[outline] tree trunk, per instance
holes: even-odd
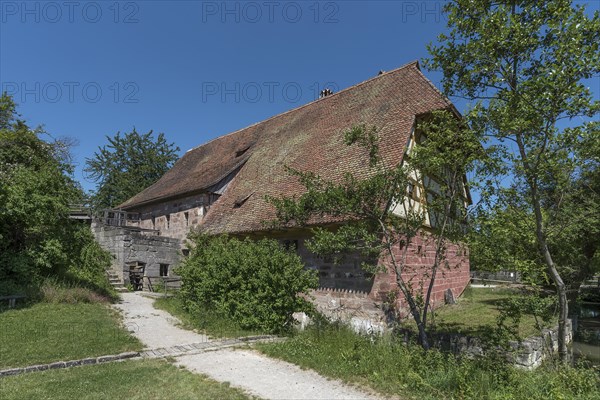
[[[524,169],[526,180],[529,186],[531,197],[531,204],[534,212],[536,225],[536,237],[540,252],[543,258],[550,276],[556,288],[559,308],[558,335],[558,351],[561,362],[566,363],[568,360],[568,351],[566,330],[568,315],[567,289],[557,269],[547,244],[540,198],[538,194],[538,186],[535,172],[529,162],[522,135],[518,133],[515,135]]]
[[[396,276],[396,283],[409,305],[410,311],[417,326],[418,330],[419,343],[425,350],[429,350],[430,346],[428,340],[427,334],[425,328],[422,317],[412,295],[402,278],[399,270],[395,260],[393,260],[394,268]]]
[[[550,253],[545,236],[540,202],[537,193],[537,185],[531,184],[533,206],[536,219],[536,235],[540,251],[547,267],[548,272],[556,288],[557,292],[559,308],[558,335],[558,349],[560,360],[564,363],[568,361],[568,351],[566,329],[568,314],[567,288],[558,271]]]
[[[556,286],[559,304],[558,338],[558,349],[560,360],[564,363],[568,361],[567,327],[568,309],[567,289],[552,260],[551,256],[544,239],[540,244],[547,266],[549,274]]]
[[[409,304],[410,309],[414,319],[417,325],[418,331],[419,342],[423,349],[428,350],[430,347],[423,319],[414,300],[411,295],[407,295],[409,296],[405,296]],[[402,288],[402,286],[400,286],[400,282],[396,283]]]
[[[393,241],[391,241],[390,235],[383,221],[379,221],[385,237],[385,249],[386,249],[394,270],[396,283],[405,299],[408,302],[411,314],[416,324],[417,324],[419,341],[420,345],[426,350],[430,348],[425,327],[423,323],[422,317],[418,309],[417,305],[411,292],[402,278],[402,271],[400,266],[397,261],[393,251]],[[411,239],[407,237],[405,248],[401,262],[401,265],[405,265],[407,252],[410,246]]]

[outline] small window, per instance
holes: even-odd
[[[291,251],[297,251],[298,249],[298,240],[284,240],[282,244],[283,244],[284,248]]]
[[[152,229],[156,229],[156,218],[153,214],[152,219]]]
[[[190,250],[188,249],[182,249],[182,253],[184,257],[188,257],[190,253]]]
[[[189,212],[184,212],[185,224],[187,227],[189,224]]]
[[[407,197],[410,199],[414,200],[416,197],[415,188],[414,183],[410,182],[409,182],[407,186]]]
[[[169,264],[160,264],[160,266],[159,273],[161,277],[168,277],[169,275]]]
[[[170,227],[170,215],[166,215],[165,218],[166,216],[166,226],[168,230]]]

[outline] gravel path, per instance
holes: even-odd
[[[204,374],[218,381],[228,382],[252,395],[267,399],[375,399],[375,397],[338,381],[326,379],[312,370],[303,370],[292,364],[270,358],[251,350],[224,349],[197,354],[178,356],[176,363],[192,371]],[[148,348],[166,347],[208,341],[208,337],[175,326],[178,320],[166,312],[155,309],[152,305],[154,300],[135,293],[122,293],[123,301],[115,306],[123,313],[125,321],[134,335],[140,339]]]
[[[149,298],[134,292],[135,293],[121,293],[122,301],[114,306],[121,311],[124,317],[124,321],[128,329],[148,348],[154,348],[169,347],[201,342],[205,342],[209,340],[207,336],[183,329],[176,326],[180,321],[166,311],[160,310],[153,307],[154,299]]]
[[[225,349],[205,353],[198,355],[184,356],[177,358],[177,365],[184,366],[190,370],[207,375],[218,381],[228,381],[233,386],[241,387],[251,394],[268,399],[371,399],[368,395],[337,381],[328,380],[312,370],[303,370],[293,364],[269,358],[255,351]]]

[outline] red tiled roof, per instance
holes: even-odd
[[[190,150],[181,158],[157,182],[123,203],[118,207],[127,210],[147,204],[192,193],[205,191],[220,181],[242,165],[248,158],[256,138],[252,131],[247,129],[223,136]]]
[[[356,124],[362,123],[379,127],[381,153],[387,164],[396,165],[401,161],[416,116],[438,109],[451,107],[451,103],[421,73],[416,61],[341,91],[217,139],[189,151],[156,183],[122,205],[126,209],[180,195],[205,190],[243,164],[223,195],[213,204],[202,222],[201,228],[208,233],[235,233],[265,230],[264,221],[272,221],[275,215],[273,207],[265,201],[264,196],[294,196],[302,193],[302,186],[283,169],[285,165],[304,171],[309,170],[326,179],[335,180],[350,171],[356,174],[367,173],[368,154],[356,146],[346,146],[343,141],[343,131]],[[249,149],[237,158],[236,152]]]

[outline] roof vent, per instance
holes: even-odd
[[[380,70],[378,73],[378,76],[383,74],[386,72],[384,70]]]
[[[333,91],[331,89],[327,88],[322,90],[321,91],[319,97],[319,98],[323,98],[333,94]]]
[[[255,193],[253,192],[245,196],[242,196],[238,198],[234,201],[234,207],[232,208],[239,208]]]
[[[236,151],[235,156],[236,158],[239,157],[245,153],[249,150],[251,146],[249,146],[242,149]]]

